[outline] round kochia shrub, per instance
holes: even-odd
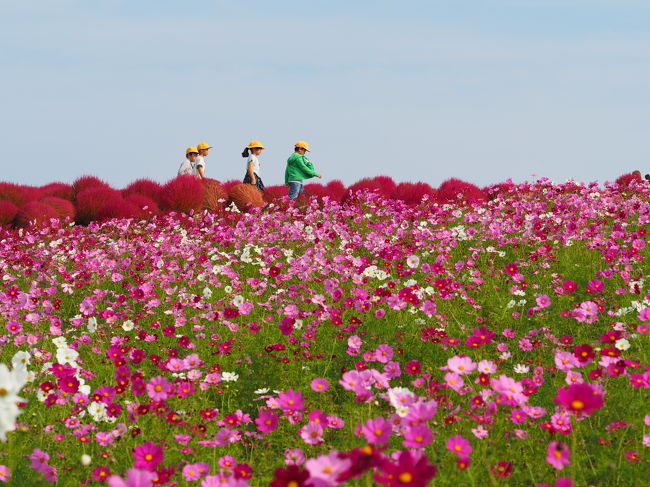
[[[263,193],[263,198],[265,202],[269,203],[284,197],[288,197],[289,191],[289,187],[285,185],[274,185],[265,187],[265,191]]]
[[[160,211],[159,207],[155,201],[144,195],[135,193],[123,198],[127,201],[133,204],[139,211],[138,216],[150,216],[158,214]]]
[[[427,196],[429,201],[435,201],[436,190],[426,183],[420,182],[413,183],[409,182],[403,182],[398,184],[391,195],[391,199],[401,200],[407,204],[414,206],[422,203],[423,199]]]
[[[7,225],[13,222],[17,214],[19,209],[17,205],[10,201],[6,200],[2,200],[0,203],[0,225]]]
[[[305,186],[305,191],[308,196],[314,196],[320,198],[327,197],[332,201],[339,202],[347,190],[345,186],[340,180],[332,180],[325,185],[318,183],[311,183]]]
[[[121,197],[119,192],[113,189],[103,186],[86,189],[77,194],[75,203],[76,215],[76,222],[85,225],[96,219],[98,211],[110,200]]]
[[[75,195],[77,195],[86,190],[91,189],[97,189],[101,188],[106,189],[112,189],[109,184],[98,178],[94,176],[86,175],[80,177],[72,183]]]
[[[39,188],[42,195],[42,197],[55,197],[63,199],[70,201],[73,201],[75,193],[73,186],[71,185],[60,182],[54,182]]]
[[[224,210],[228,199],[228,194],[227,192],[219,181],[212,179],[204,178],[203,182],[205,189],[205,193],[204,208],[211,211],[220,211]]]
[[[140,214],[141,210],[138,209],[135,204],[122,198],[121,196],[117,196],[106,201],[97,212],[95,219],[97,221],[103,221],[116,218],[121,219],[134,218]]]
[[[249,211],[253,208],[260,208],[264,206],[264,200],[261,192],[254,186],[250,184],[241,183],[231,188],[229,192],[230,200],[234,202],[240,212],[245,212]]]
[[[29,199],[24,187],[12,183],[4,182],[0,182],[0,201],[9,201],[13,203],[18,207],[23,205],[29,201]]]
[[[624,174],[618,177],[615,182],[620,186],[624,186],[625,187],[629,186],[634,183],[639,183],[643,181],[643,178],[638,170],[630,173]]]
[[[376,193],[380,196],[386,198],[390,198],[397,186],[395,182],[388,176],[379,176],[371,178],[363,178],[347,188],[341,199],[342,203],[354,198],[357,192],[363,192],[363,191]]]
[[[437,194],[438,203],[477,203],[487,201],[487,196],[480,188],[473,184],[455,178],[451,178],[442,183],[438,189]]]
[[[41,198],[40,202],[49,206],[53,208],[56,212],[58,216],[60,221],[64,221],[67,218],[74,221],[76,213],[75,208],[72,202],[65,199],[52,196],[46,196],[48,197]]]
[[[26,227],[32,224],[36,224],[37,225],[49,223],[50,219],[58,219],[59,217],[55,209],[50,206],[43,203],[31,201],[20,207],[14,221],[15,226],[20,227]]]
[[[160,183],[147,179],[138,179],[126,187],[122,192],[122,193],[125,198],[133,194],[143,195],[156,202],[159,207],[160,203],[160,197],[162,189],[162,185]]]
[[[203,207],[205,196],[205,187],[199,178],[191,175],[181,175],[171,180],[163,186],[161,193],[161,208],[165,210],[174,210],[188,213],[193,210],[199,212]]]

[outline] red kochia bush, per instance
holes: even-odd
[[[198,211],[202,209],[205,196],[205,188],[200,179],[192,175],[181,175],[171,180],[163,186],[161,193],[161,207],[165,210],[174,210],[188,213],[192,210]]]
[[[126,197],[125,200],[133,204],[139,211],[137,216],[150,216],[158,214],[160,211],[159,207],[154,200],[144,195],[135,193]]]
[[[340,201],[346,191],[345,185],[339,180],[332,180],[326,185],[318,183],[312,183],[305,186],[305,191],[308,196],[314,196],[320,198],[327,196],[332,201]]]
[[[224,211],[228,199],[228,194],[227,192],[219,181],[212,179],[206,178],[202,180],[205,190],[204,208],[211,211]]]
[[[15,226],[20,227],[26,227],[33,223],[38,225],[48,223],[52,219],[57,219],[59,218],[55,210],[50,206],[43,203],[31,201],[20,207],[14,221]]]
[[[60,182],[54,182],[39,188],[43,197],[49,197],[47,196],[55,197],[71,201],[74,199],[75,192],[73,186],[71,185]]]
[[[64,221],[66,218],[70,218],[70,220],[74,220],[76,213],[75,208],[72,202],[62,198],[51,196],[46,196],[48,197],[41,198],[40,202],[49,206],[53,208],[56,212],[58,216],[60,221]]]
[[[638,183],[643,181],[640,171],[635,171],[630,173],[621,175],[617,178],[615,182],[620,186],[626,187],[631,185],[633,183]]]
[[[227,192],[229,193],[232,188],[237,185],[242,183],[242,181],[240,180],[227,180],[229,181],[222,182],[222,185],[226,191]]]
[[[275,185],[273,186],[269,186],[265,187],[265,190],[263,194],[263,199],[268,203],[281,199],[284,197],[288,197],[289,191],[289,187],[285,185]]]
[[[27,200],[28,202],[33,201],[37,201],[43,196],[41,191],[40,188],[32,186],[24,185],[26,186],[22,186],[23,191],[26,196],[27,196]]]
[[[82,192],[88,189],[96,189],[101,188],[108,189],[112,189],[109,184],[98,178],[94,176],[85,175],[80,177],[72,183],[75,195],[77,195]]]
[[[146,196],[154,201],[159,205],[160,203],[160,196],[162,189],[162,185],[154,181],[146,179],[138,179],[126,187],[122,192],[122,193],[125,198],[133,194],[138,194]]]
[[[241,212],[246,212],[253,208],[260,208],[264,206],[264,200],[261,192],[257,188],[257,187],[250,184],[241,183],[231,188],[229,195],[230,198]]]
[[[475,185],[452,177],[441,184],[437,192],[437,198],[439,203],[456,203],[460,202],[471,203],[478,203],[487,201],[487,195],[479,188]]]
[[[0,201],[9,201],[13,203],[19,207],[23,205],[29,201],[28,196],[24,188],[24,187],[12,183],[4,182],[0,182]]]
[[[98,212],[105,203],[120,196],[119,192],[111,188],[99,185],[99,187],[93,187],[84,190],[77,194],[75,203],[76,215],[76,221],[81,224],[86,225],[95,220]]]
[[[97,221],[102,221],[115,218],[121,219],[134,218],[139,215],[141,211],[131,202],[124,199],[120,196],[117,196],[105,202],[97,212],[95,219]]]
[[[389,176],[378,176],[371,178],[363,178],[347,188],[341,199],[342,204],[352,198],[353,193],[360,191],[374,192],[385,198],[390,198],[392,194],[395,190],[397,185]]]
[[[19,208],[13,202],[6,200],[2,200],[0,203],[0,225],[7,225],[11,223],[15,218],[18,212]]]
[[[435,201],[436,190],[426,183],[420,182],[413,183],[409,182],[402,182],[397,185],[391,196],[391,199],[401,200],[407,204],[414,206],[420,204],[425,196],[428,196],[429,201]]]

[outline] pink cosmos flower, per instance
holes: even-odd
[[[589,384],[585,383],[579,383],[560,388],[555,398],[555,402],[559,404],[569,411],[577,415],[584,415],[589,416],[602,407],[604,403],[602,395],[593,387]]]
[[[48,453],[38,448],[35,448],[29,458],[31,461],[31,467],[39,472],[43,472],[48,465],[50,457]]]
[[[404,432],[404,438],[403,445],[407,448],[423,448],[433,441],[433,435],[430,428],[423,424],[421,424],[408,428]]]
[[[464,381],[460,375],[454,372],[447,372],[444,377],[446,382],[449,387],[457,392],[461,392],[460,391],[464,385]]]
[[[298,466],[302,465],[305,461],[305,456],[302,450],[297,448],[295,449],[289,449],[285,450],[284,454],[285,458],[285,464]]]
[[[0,465],[0,482],[6,483],[9,479],[11,477],[11,473],[10,469],[6,466],[4,465]]]
[[[477,364],[468,357],[463,355],[450,357],[447,362],[447,367],[453,372],[460,375],[469,374],[477,368]]]
[[[316,378],[312,380],[311,385],[312,390],[316,391],[317,392],[323,392],[329,389],[329,382],[324,378]]]
[[[111,476],[108,480],[108,487],[152,487],[155,474],[149,471],[134,469],[129,469],[127,473],[127,478],[124,480],[115,475]]]
[[[390,423],[383,417],[379,417],[372,419],[370,419],[360,428],[367,441],[372,444],[387,444],[392,434],[392,428]]]
[[[278,401],[280,408],[284,410],[288,410],[292,411],[301,410],[305,408],[304,403],[304,399],[301,393],[292,389],[288,389],[288,390],[284,392],[280,392],[278,395]]]
[[[351,461],[340,457],[338,452],[334,451],[327,455],[323,455],[316,458],[307,460],[305,466],[310,475],[309,484],[315,487],[325,487],[338,485],[341,483],[336,479],[351,466]]]
[[[210,472],[210,467],[207,463],[203,462],[199,462],[192,464],[188,464],[183,467],[182,473],[185,480],[189,482],[190,481],[194,481],[199,479]]]
[[[157,376],[150,380],[146,387],[147,393],[152,400],[157,401],[162,401],[166,400],[169,396],[173,394],[173,385],[162,376]]]
[[[449,438],[445,447],[456,454],[461,458],[468,458],[473,450],[469,441],[460,435],[456,435]]]
[[[566,466],[570,465],[570,452],[568,447],[563,443],[556,441],[551,441],[548,446],[547,450],[548,454],[546,460],[550,464],[556,469],[561,470]]]
[[[306,425],[300,429],[300,435],[305,443],[313,445],[322,443],[323,441],[322,437],[323,433],[323,429],[321,425],[314,422],[310,422]]]
[[[257,424],[259,430],[264,434],[268,434],[277,429],[279,419],[278,414],[270,410],[266,409],[260,409],[258,418],[255,419],[255,423]]]
[[[135,458],[134,467],[150,471],[154,471],[157,466],[163,461],[164,454],[163,451],[163,447],[152,442],[145,442],[145,443],[134,448],[132,456]]]

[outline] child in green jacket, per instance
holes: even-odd
[[[315,177],[322,178],[322,175],[316,172],[312,163],[305,155],[309,150],[309,144],[304,141],[299,141],[295,143],[294,153],[289,158],[287,162],[287,167],[285,173],[285,184],[289,186],[289,198],[293,200],[297,198],[304,189],[303,180]]]

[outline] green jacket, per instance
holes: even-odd
[[[289,181],[300,181],[318,176],[311,161],[307,157],[296,152],[294,152],[287,161],[287,166],[285,172],[285,185],[289,185]]]

